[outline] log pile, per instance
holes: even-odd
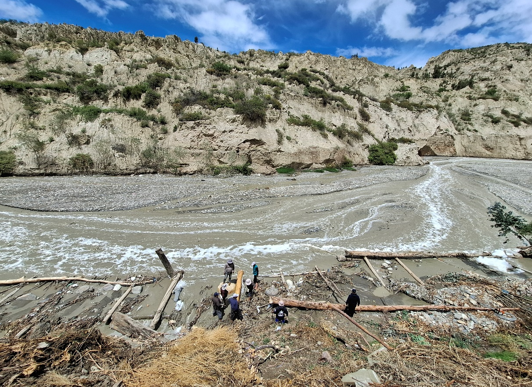
[[[481,256],[491,256],[491,254],[487,252],[473,254],[462,252],[456,252],[444,253],[425,251],[389,252],[381,252],[361,251],[345,250],[345,260],[356,259],[362,259],[366,258],[371,259],[391,259],[398,258],[411,259],[434,258],[475,258]],[[339,260],[343,260],[343,258],[338,258]]]

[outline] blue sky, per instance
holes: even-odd
[[[430,57],[435,56],[448,49],[473,47],[502,42],[532,42],[532,0],[276,0],[264,1],[244,0],[0,0],[0,18],[32,22],[64,23],[113,31],[135,32],[142,29],[149,36],[164,36],[174,34],[185,40],[193,40],[197,36],[205,45],[233,53],[253,48],[286,52],[311,52],[348,57],[357,54],[378,63],[398,67],[412,65],[423,66]]]

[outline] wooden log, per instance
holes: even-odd
[[[280,273],[281,279],[286,289],[288,289],[288,286],[286,282],[282,271],[280,271]]]
[[[491,253],[485,252],[476,254],[472,254],[463,252],[439,253],[435,252],[417,252],[413,251],[401,252],[377,252],[361,251],[345,250],[345,256],[347,259],[351,258],[355,258],[359,259],[365,257],[373,259],[392,259],[396,257],[417,259],[422,258],[471,258],[481,256],[491,256]]]
[[[380,282],[383,286],[383,287],[387,287],[386,286],[384,282],[380,276],[378,274],[369,261],[367,257],[365,257],[363,258],[365,262],[369,268],[370,270],[373,274]]]
[[[415,280],[421,285],[423,286],[425,285],[423,281],[412,272],[400,259],[396,257],[395,259],[414,279]]]
[[[175,273],[169,261],[164,253],[160,247],[156,252],[167,273],[170,278],[174,278],[175,277]]]
[[[155,330],[160,320],[162,314],[166,306],[171,295],[173,290],[179,281],[183,276],[184,272],[180,270],[172,280],[165,294],[162,299],[160,304],[150,324],[151,329]]]
[[[108,324],[113,314],[118,308],[120,305],[130,293],[132,291],[133,287],[134,286],[130,286],[118,299],[112,307],[105,316],[102,321],[104,324]]]
[[[492,308],[484,307],[462,306],[438,305],[429,304],[431,305],[359,305],[356,309],[357,311],[374,312],[392,312],[404,310],[415,311],[496,311],[516,311],[521,309],[519,308]],[[344,310],[346,305],[342,304],[335,304],[324,302],[301,301],[297,300],[282,298],[285,305],[286,306],[318,310],[330,310],[334,308]],[[270,304],[278,304],[281,298],[277,297],[270,297]]]
[[[22,287],[19,287],[10,292],[7,296],[3,297],[0,301],[0,305],[1,307],[4,303],[6,301],[12,296],[18,292]]]
[[[348,335],[347,332],[349,332],[349,334],[353,333],[352,331],[349,331],[333,326],[332,322],[325,320],[320,321],[320,325],[324,331],[339,340],[350,346],[354,346],[353,341]],[[368,352],[368,349],[370,346],[366,339],[358,332],[354,332],[355,334],[359,335],[366,344],[367,346],[366,348],[357,341],[356,343],[363,351]]]
[[[61,281],[75,282],[77,281],[82,282],[95,283],[114,284],[118,284],[123,286],[140,285],[152,283],[156,281],[153,279],[136,282],[116,281],[112,281],[93,279],[89,279],[81,277],[51,277],[31,278],[27,279],[23,277],[22,278],[11,280],[0,280],[0,286],[31,283]]]
[[[311,275],[315,275],[319,274],[314,271],[310,272],[296,273],[290,273],[284,274],[283,272],[283,276],[300,276]],[[281,275],[280,273],[276,274],[274,273],[272,274],[267,274],[265,275],[261,274],[260,276],[264,278],[274,278],[281,277]]]
[[[159,339],[159,333],[146,326],[139,322],[134,320],[128,316],[120,312],[116,312],[111,322],[110,327],[115,330],[125,335],[133,338],[150,339]]]
[[[327,285],[339,299],[345,298],[344,297],[334,283],[330,283],[332,282],[326,278],[321,272],[317,266],[315,266],[315,269]]]
[[[349,316],[346,313],[339,309],[335,307],[331,308],[345,317],[351,322],[364,332],[376,340],[382,345],[388,349],[388,350],[392,350],[393,348],[386,343],[377,336],[373,334],[364,327]]]
[[[240,298],[242,287],[242,283],[244,272],[243,270],[239,270],[237,274],[237,277],[235,289],[234,294],[235,292],[238,296],[237,299],[240,303]]]

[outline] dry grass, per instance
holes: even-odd
[[[178,386],[182,387],[191,386],[247,386],[254,385],[257,377],[254,371],[249,368],[246,360],[240,352],[240,347],[237,342],[237,334],[228,328],[224,327],[211,330],[207,330],[200,328],[195,329],[163,354],[159,354],[144,367],[137,367],[125,382],[126,386],[135,387],[143,387],[152,386],[165,387]]]

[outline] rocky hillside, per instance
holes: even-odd
[[[273,173],[279,167],[302,169],[335,168],[383,161],[370,157],[370,148],[375,152],[396,148],[396,165],[414,165],[423,163],[420,155],[435,155],[532,159],[532,125],[531,44],[501,44],[473,49],[448,51],[430,61],[423,69],[412,67],[399,70],[373,63],[364,58],[340,58],[312,53],[288,54],[252,50],[233,55],[171,36],[163,38],[146,37],[142,31],[133,34],[113,33],[67,25],[9,23],[0,24],[0,175],[12,173],[20,175],[84,173],[130,174],[143,172],[198,173]]]

